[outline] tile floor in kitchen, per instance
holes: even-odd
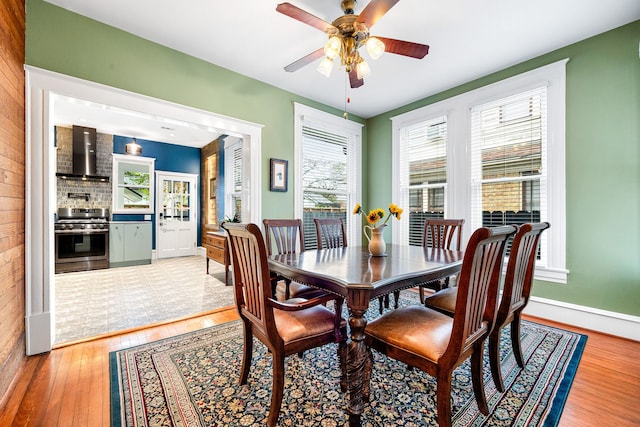
[[[156,260],[148,265],[114,268],[81,272],[55,274],[55,345],[108,333],[168,320],[176,319],[234,304],[233,287],[224,285],[224,266],[210,260],[210,274],[206,275],[206,257],[194,256]]]

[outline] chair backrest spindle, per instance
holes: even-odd
[[[464,219],[447,219],[429,218],[425,220],[423,238],[423,246],[444,249],[450,249],[461,250],[461,242],[462,228],[464,223]],[[453,247],[454,239],[455,241],[455,247]]]
[[[296,253],[305,251],[305,247],[303,235],[303,227],[301,219],[264,219],[263,222],[265,233],[267,254],[271,256],[275,245],[276,254],[283,254]]]
[[[481,228],[475,231],[469,240],[468,247],[464,257],[462,269],[458,278],[458,296],[453,321],[453,335],[459,334],[455,339],[452,335],[452,342],[460,342],[462,350],[451,349],[455,352],[463,351],[476,340],[478,335],[488,333],[488,328],[492,325],[495,315],[502,266],[508,238],[517,230],[513,225],[493,228]]]
[[[336,218],[314,218],[316,229],[317,243],[318,249],[329,248],[347,247],[347,241],[345,225],[342,219]]]

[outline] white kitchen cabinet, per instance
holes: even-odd
[[[131,221],[127,222],[124,221],[120,222],[110,222],[109,232],[110,267],[116,267],[146,264],[150,264],[152,256],[152,228],[150,222]]]

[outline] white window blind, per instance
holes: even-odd
[[[231,219],[235,217],[243,222],[242,214],[243,210],[242,190],[244,173],[243,166],[243,159],[242,140],[225,147],[225,216]]]
[[[349,189],[347,172],[349,168],[349,138],[350,137],[315,127],[303,125],[302,129],[303,139],[303,163],[302,168],[304,232],[305,238],[305,245],[308,249],[317,247],[314,218],[341,218],[346,224],[349,207]]]
[[[408,220],[408,234],[402,233],[405,237],[401,243],[422,246],[424,219],[429,218],[443,218],[445,214],[447,177],[447,116],[440,116],[428,120],[406,126],[400,129],[399,165],[400,179],[400,199],[397,204],[404,207]]]
[[[546,205],[546,183],[547,169],[545,165],[547,140],[547,106],[546,85],[532,90],[473,107],[471,111],[472,213],[472,227],[538,222],[547,218]]]

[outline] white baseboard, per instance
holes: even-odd
[[[587,329],[633,340],[640,341],[640,317],[583,306],[547,299],[535,297],[531,297],[528,304],[523,313],[529,315]]]

